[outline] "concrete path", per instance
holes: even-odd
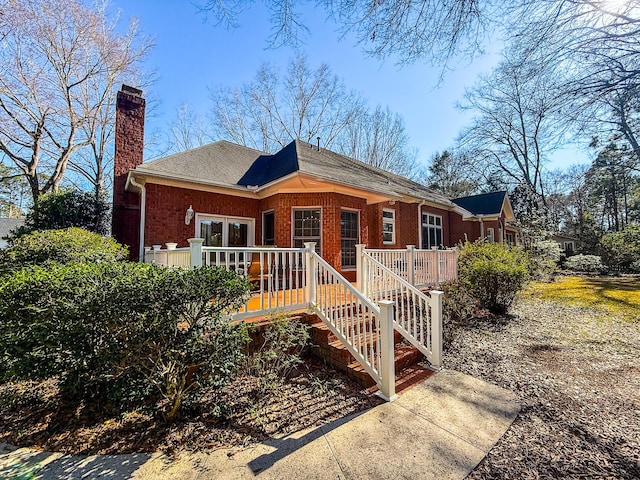
[[[520,407],[513,393],[461,373],[443,370],[404,394],[397,400],[323,426],[265,442],[244,450],[219,450],[211,453],[185,454],[173,462],[160,454],[147,454],[81,457],[42,452],[22,448],[0,447],[0,479],[114,479],[133,478],[141,480],[332,479],[338,480],[373,479],[462,479],[469,474],[512,423]]]

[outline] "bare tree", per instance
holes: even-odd
[[[302,5],[314,3],[325,10],[328,20],[336,20],[338,34],[354,33],[358,42],[368,54],[381,58],[393,56],[401,63],[408,63],[427,58],[437,65],[446,64],[458,54],[473,55],[480,51],[482,41],[485,37],[485,28],[491,16],[491,9],[496,4],[501,4],[502,0],[485,1],[473,0],[424,0],[416,1],[398,0],[376,1],[336,0],[297,1],[289,0],[264,0],[271,13],[272,34],[269,41],[272,46],[279,46],[284,44],[297,45],[305,38],[309,31],[305,24],[301,10]],[[207,0],[200,3],[200,10],[214,18],[216,23],[235,27],[240,13],[250,7],[253,2],[246,0]]]
[[[177,108],[176,115],[171,123],[168,142],[169,144],[169,152],[178,152],[194,148],[211,142],[213,138],[210,127],[201,115],[194,111],[189,104],[183,103]]]
[[[118,18],[107,15],[107,2],[99,3],[93,8],[78,0],[1,0],[0,34],[3,38],[3,47],[0,51],[0,151],[18,168],[29,184],[34,202],[45,192],[58,189],[71,162],[81,148],[91,146],[98,157],[104,158],[104,152],[98,153],[109,140],[109,134],[100,130],[113,120],[112,113],[113,87],[145,53],[149,43],[140,42],[136,24],[132,23],[121,35]],[[104,181],[104,172],[98,164],[96,170],[77,168],[78,173],[94,178],[98,184]]]
[[[388,171],[413,178],[421,176],[417,163],[417,152],[409,147],[409,140],[401,116],[379,106],[372,111],[368,110],[364,101],[357,93],[347,90],[342,82],[325,63],[315,70],[310,69],[305,56],[298,56],[289,63],[286,74],[282,74],[269,64],[262,64],[253,81],[235,89],[219,89],[213,93],[213,124],[215,136],[267,152],[275,152],[297,138],[315,144],[318,139],[322,146]]]
[[[368,164],[409,178],[418,179],[422,173],[417,162],[417,150],[409,148],[409,139],[401,116],[390,111],[388,107],[384,109],[378,105],[371,113],[364,112],[353,122],[348,124],[344,134],[340,136],[338,143],[338,149],[341,153],[364,162]]]
[[[290,63],[284,75],[266,62],[259,69],[253,81],[235,89],[219,89],[212,94],[213,106],[213,124],[215,133],[222,138],[227,138],[237,143],[268,152],[278,150],[296,138],[315,143],[317,136],[325,148],[333,145],[339,136],[363,111],[363,102],[357,94],[347,91],[342,81],[324,64],[314,71],[309,66],[304,56],[297,56]]]
[[[544,199],[543,170],[547,155],[560,144],[566,125],[560,120],[558,115],[564,103],[564,98],[557,86],[555,77],[544,72],[528,69],[526,65],[511,62],[505,58],[491,74],[483,77],[466,93],[463,108],[473,111],[475,115],[470,126],[461,131],[458,142],[463,150],[470,152],[486,171],[504,176],[511,186],[523,184]]]
[[[570,85],[574,93],[583,95],[587,93],[602,95],[616,89],[621,85],[640,87],[640,2],[636,0],[621,1],[603,0],[522,0],[511,5],[507,12],[513,24],[506,39],[520,46],[522,58],[539,65],[543,63],[562,69],[570,75]]]

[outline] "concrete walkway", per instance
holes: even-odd
[[[341,480],[354,479],[462,479],[467,476],[511,425],[520,407],[513,393],[461,373],[443,370],[404,394],[397,400],[323,426],[278,439],[273,439],[245,450],[218,450],[211,453],[184,454],[177,460],[170,460],[160,454],[147,454],[79,457],[0,446],[0,479],[115,479],[132,478],[146,480],[327,479]]]

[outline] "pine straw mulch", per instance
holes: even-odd
[[[513,391],[519,395],[522,409],[512,426],[468,478],[475,479],[500,479],[543,478],[640,479],[640,322],[622,318],[602,310],[567,305],[560,302],[544,301],[524,297],[519,299],[509,317],[491,317],[472,321],[460,330],[444,354],[445,367],[461,371]]]
[[[257,378],[245,375],[239,377],[221,393],[204,395],[198,407],[184,413],[182,417],[171,423],[144,412],[131,412],[117,416],[110,415],[92,405],[65,404],[59,397],[55,380],[40,383],[28,382],[0,385],[0,443],[77,455],[110,454],[162,451],[170,455],[185,451],[211,450],[223,447],[242,447],[273,437],[324,424],[378,405],[383,402],[341,374],[309,358],[295,376],[285,381],[281,386],[266,393],[260,386]]]

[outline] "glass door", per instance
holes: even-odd
[[[206,246],[219,247],[223,246],[223,221],[209,220],[202,220],[200,223],[200,237],[205,239],[203,245]]]
[[[204,239],[204,246],[221,247],[245,247],[253,245],[254,219],[246,218],[229,217],[202,215],[198,215],[198,220],[197,222],[199,230],[195,234]]]

